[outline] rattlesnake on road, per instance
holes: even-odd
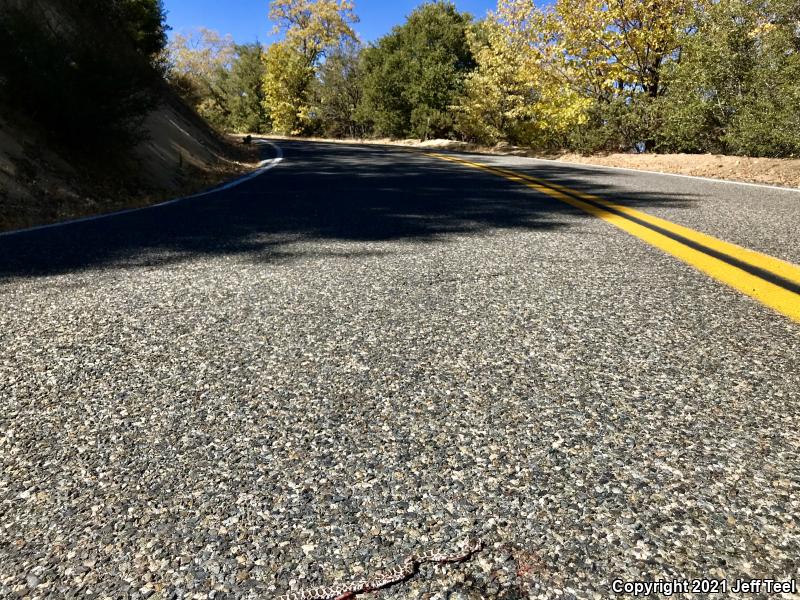
[[[463,551],[458,553],[448,554],[436,552],[409,555],[401,564],[389,570],[379,573],[374,577],[328,587],[324,586],[290,593],[281,596],[276,600],[343,600],[365,592],[375,591],[401,582],[413,576],[421,564],[428,563],[451,563],[464,561],[483,547],[480,539],[469,541]]]

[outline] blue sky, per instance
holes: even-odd
[[[257,40],[269,43],[271,26],[267,18],[269,0],[165,0],[164,4],[168,12],[167,20],[174,32],[201,26],[216,30],[223,34],[231,34],[237,42],[248,42]],[[401,24],[405,18],[423,0],[355,0],[356,11],[362,21],[355,27],[363,41],[372,41],[389,32],[394,25]],[[455,3],[459,10],[468,12],[477,17],[482,17],[488,10],[496,8],[496,0],[456,0]]]

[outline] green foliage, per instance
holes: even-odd
[[[471,22],[470,15],[458,12],[451,2],[437,1],[424,4],[412,13],[405,24],[396,28],[375,45],[364,51],[364,98],[360,113],[369,117],[377,134],[399,137],[414,136],[425,138],[451,135],[454,131],[454,117],[451,107],[463,91],[465,77],[476,65],[467,37],[467,30]]]
[[[358,21],[351,0],[270,0],[270,17],[275,24],[275,32],[284,34],[284,40],[270,45],[264,57],[266,70],[263,78],[264,107],[270,117],[275,132],[294,135],[311,132],[315,125],[312,106],[313,95],[312,86],[321,63],[330,49],[358,41],[351,25]]]
[[[741,106],[740,111],[732,120],[730,130],[725,139],[731,152],[736,154],[752,156],[800,156],[800,67],[795,60],[790,69],[782,70],[771,79],[769,69],[760,70],[755,78],[757,92],[752,94]]]
[[[97,146],[123,145],[136,140],[141,119],[155,105],[160,74],[152,65],[163,42],[164,25],[159,3],[152,3],[157,9],[146,20],[130,14],[131,2],[91,0],[77,2],[65,0],[33,0],[22,5],[7,7],[0,22],[0,78],[3,84],[0,93],[6,103],[26,113],[45,127],[54,138],[88,151]]]
[[[742,11],[744,3],[735,4],[724,0],[703,11],[698,11],[698,33],[686,39],[682,52],[681,61],[671,73],[668,92],[664,104],[664,123],[659,135],[659,147],[668,150],[694,152],[724,152],[728,149],[725,140],[732,119],[742,101],[748,95],[756,62],[755,41],[749,34],[755,25],[753,21],[754,13]]]
[[[499,0],[497,11],[478,24],[447,0],[430,1],[417,8],[403,24],[365,50],[356,44],[351,24],[357,21],[351,0],[272,0],[270,14],[284,38],[263,52],[255,46],[246,51],[219,37],[183,49],[189,60],[174,60],[173,81],[183,85],[202,114],[225,129],[262,131],[271,126],[274,131],[291,134],[321,132],[328,136],[454,137],[489,144],[505,141],[545,150],[571,149],[582,152],[651,151],[717,152],[772,156],[800,155],[800,4],[795,0],[557,0],[547,8],[528,0]]]
[[[720,0],[698,14],[698,31],[686,40],[682,60],[671,75],[668,94],[663,103],[664,123],[659,133],[660,150],[694,152],[718,152],[764,156],[782,156],[800,154],[800,32],[798,28],[797,5],[787,1]]]
[[[344,44],[330,52],[321,66],[313,89],[312,116],[319,124],[319,128],[324,135],[331,137],[351,137],[364,136],[367,131],[358,111],[362,98],[362,73],[360,63],[361,46],[353,42]]]
[[[223,86],[228,118],[227,124],[229,129],[238,132],[264,133],[270,130],[269,116],[264,107],[264,94],[262,84],[266,71],[263,59],[263,49],[259,43],[235,46],[236,55],[228,75],[224,82]]]
[[[756,28],[749,33],[755,40],[755,63],[749,77],[748,94],[740,100],[732,117],[725,141],[733,153],[757,156],[800,156],[800,5],[780,0],[768,3],[767,10],[757,22]]]
[[[160,65],[160,57],[167,44],[167,36],[166,15],[162,0],[117,0],[117,8],[121,20],[125,25],[129,36],[133,41],[137,51]]]
[[[260,43],[237,45],[230,36],[222,36],[216,31],[203,28],[175,35],[169,46],[169,80],[187,102],[193,105],[200,115],[218,128],[230,131],[259,133],[269,131],[269,117],[264,107],[265,96],[262,85],[265,74],[264,53]]]
[[[647,95],[637,95],[631,98],[615,98],[609,101],[598,101],[593,103],[588,111],[588,118],[586,122],[570,130],[566,136],[556,142],[550,149],[556,150],[564,148],[586,154],[598,152],[627,152],[633,150],[643,151],[658,126],[659,112],[659,102]]]

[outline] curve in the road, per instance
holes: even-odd
[[[269,145],[276,154],[273,158],[261,160],[254,171],[225,184],[188,196],[177,198],[156,204],[106,213],[43,225],[8,231],[0,232],[0,238],[23,233],[62,227],[80,223],[94,221],[171,205],[216,193],[235,187],[258,176],[280,164],[284,158],[282,150],[279,146],[267,140],[259,139],[254,142],[259,145]]]

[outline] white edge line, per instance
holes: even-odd
[[[50,224],[15,230],[0,232],[0,238],[18,234],[62,227],[80,223],[101,220],[118,216],[176,204],[191,199],[195,199],[232,188],[258,176],[280,164],[284,158],[282,150],[278,145],[266,140],[257,139],[253,141],[259,145],[270,145],[274,150],[276,154],[274,158],[261,161],[253,172],[238,178],[226,184],[193,195],[182,197],[151,205],[74,219]]]
[[[300,139],[296,141],[307,141],[311,143],[322,143],[348,145],[354,147],[379,147],[390,151],[394,148],[415,150],[424,153],[442,152],[473,157],[477,156],[496,159],[513,158],[535,161],[553,163],[570,167],[584,167],[595,170],[618,170],[627,172],[669,176],[700,180],[715,183],[728,184],[763,188],[789,192],[800,193],[800,187],[791,187],[707,177],[623,167],[618,167],[553,159],[548,159],[525,156],[492,154],[454,150],[446,148],[428,147],[386,143],[372,143],[354,140],[304,140]]]
[[[569,167],[585,167],[591,169],[600,171],[605,170],[617,170],[635,173],[641,173],[693,179],[715,183],[737,185],[771,189],[788,192],[800,193],[800,188],[794,187],[788,187],[773,185],[714,178],[681,174],[630,168],[609,166],[560,160],[538,158],[509,155],[480,155],[492,158],[519,158],[531,161],[554,163]],[[468,153],[461,153],[466,154],[474,155]]]

